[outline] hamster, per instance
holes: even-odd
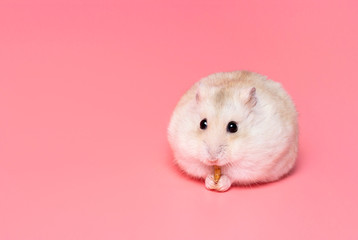
[[[170,120],[168,131],[168,140],[173,151],[176,164],[191,177],[205,179],[205,185],[208,190],[227,191],[233,184],[242,185],[247,185],[278,180],[292,169],[296,160],[298,148],[298,130],[297,113],[293,101],[280,84],[268,79],[264,76],[257,73],[246,71],[227,72],[217,73],[208,76],[193,85],[182,97],[175,108]],[[221,176],[217,182],[214,178],[214,166],[221,168]]]

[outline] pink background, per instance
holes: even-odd
[[[25,239],[301,239],[358,239],[357,221],[358,213],[358,115],[357,78],[358,48],[358,5],[357,1],[181,1],[118,1],[46,0],[25,1],[1,0],[0,7],[0,240]],[[207,192],[203,183],[186,178],[172,165],[172,157],[166,137],[166,130],[172,110],[182,94],[196,81],[210,73],[246,69],[262,73],[281,83],[292,96],[300,113],[300,151],[298,165],[292,175],[276,183],[250,187],[236,187],[225,193]]]

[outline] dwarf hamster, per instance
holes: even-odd
[[[280,84],[268,79],[264,76],[257,73],[245,71],[216,73],[208,76],[193,85],[182,97],[175,108],[170,120],[168,131],[168,140],[173,151],[176,164],[185,172],[192,177],[205,179],[206,188],[219,191],[226,191],[234,184],[247,185],[258,183],[274,181],[288,173],[293,167],[296,160],[298,148],[298,132],[297,113],[293,101]],[[214,166],[219,166],[221,170],[221,176],[218,182],[214,182]]]

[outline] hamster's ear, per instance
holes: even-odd
[[[242,96],[241,96],[244,103],[249,107],[253,107],[255,106],[257,102],[256,93],[256,88],[254,87],[253,87],[245,89],[242,93]]]
[[[200,94],[199,90],[197,90],[196,95],[196,102],[199,103],[200,101]]]
[[[199,103],[200,103],[200,102],[202,99],[202,92],[201,94],[202,90],[202,83],[199,82],[196,93],[196,102]]]

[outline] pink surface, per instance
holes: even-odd
[[[219,1],[86,1],[36,0],[31,2],[5,0],[0,3],[0,240],[65,239],[358,239],[357,221],[358,213],[358,126],[357,68],[358,56],[358,1]],[[184,91],[200,78],[217,71],[230,71],[239,69],[257,71],[283,84],[295,101],[300,114],[300,152],[298,166],[292,175],[276,183],[250,187],[236,187],[225,193],[208,192],[202,183],[186,178],[171,163],[172,157],[166,137],[166,130],[172,110]]]

